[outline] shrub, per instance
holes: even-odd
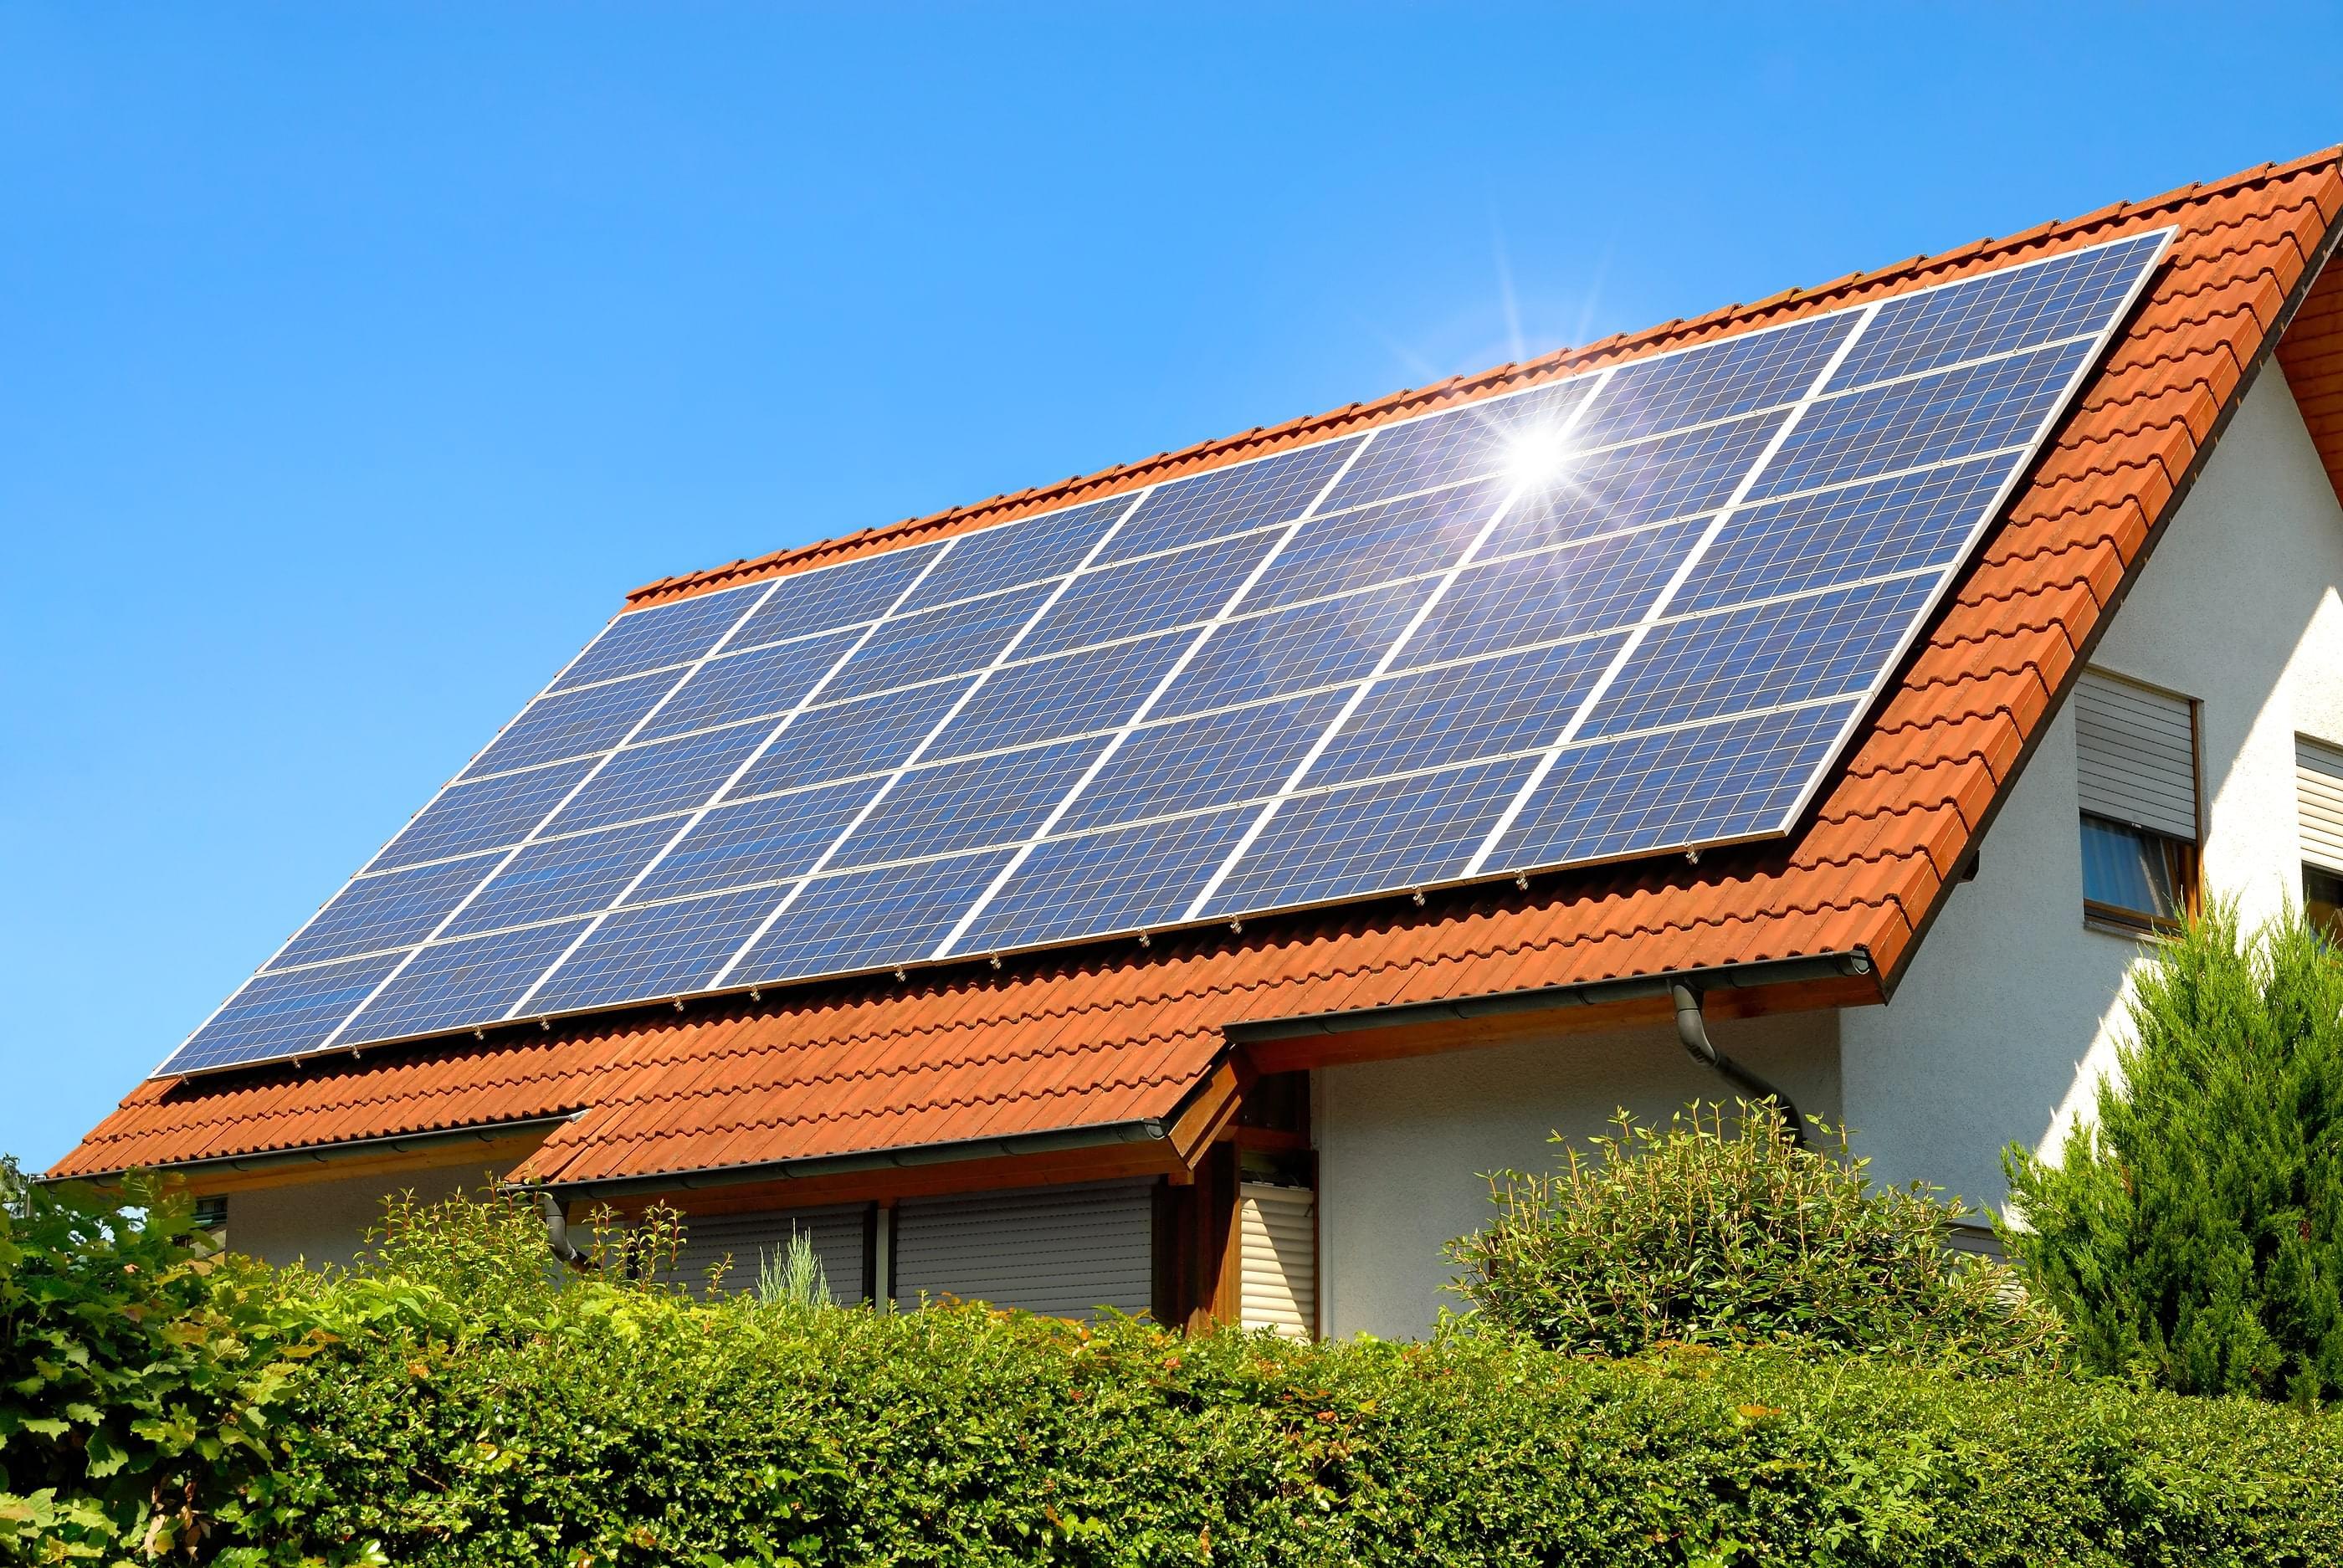
[[[444,1321],[434,1304],[381,1312],[314,1363],[294,1394],[287,1506],[305,1511],[283,1549],[328,1555],[373,1543],[389,1562],[426,1565],[1064,1563],[2110,1564],[2326,1562],[2343,1556],[2343,1502],[2331,1483],[2343,1431],[2328,1418],[2241,1402],[2197,1402],[2036,1372],[1988,1380],[1906,1362],[1679,1347],[1640,1361],[1566,1358],[1496,1330],[1418,1343],[1298,1343],[1228,1331],[1186,1338],[1130,1319],[1085,1327],[960,1305],[911,1312],[766,1304],[746,1292],[703,1302],[661,1286],[547,1272],[484,1259],[493,1287],[477,1295],[442,1278],[432,1297],[498,1303]],[[385,1280],[367,1269],[312,1284],[322,1311],[377,1310]]]
[[[266,1270],[235,1258],[207,1256],[187,1204],[134,1180],[116,1199],[80,1187],[23,1187],[0,1210],[0,1557],[45,1561],[78,1557],[212,1560],[206,1538],[216,1529],[264,1528],[270,1417],[295,1362],[324,1342],[282,1312]]]
[[[2120,1077],[2100,1080],[2095,1123],[2076,1126],[2053,1165],[2014,1145],[2004,1156],[2021,1226],[2006,1229],[2006,1240],[2035,1287],[2065,1312],[2086,1364],[2187,1392],[2237,1392],[2315,1403],[2343,1394],[2343,966],[2315,929],[2293,912],[2243,938],[2234,906],[2216,906],[2151,953],[2128,1006],[2132,1037],[2119,1050]]]
[[[1720,1344],[1785,1340],[1842,1350],[1889,1351],[2013,1366],[2056,1352],[2056,1320],[2016,1289],[2009,1271],[1949,1248],[1949,1223],[1967,1211],[1926,1188],[1875,1189],[1841,1134],[1823,1151],[1802,1151],[1785,1138],[1779,1111],[1769,1101],[1728,1119],[1721,1107],[1694,1105],[1657,1131],[1620,1113],[1617,1135],[1596,1138],[1592,1158],[1573,1148],[1554,1175],[1501,1172],[1490,1183],[1498,1215],[1487,1229],[1453,1243],[1450,1256],[1465,1271],[1455,1286],[1485,1319],[1557,1350],[1630,1356],[1664,1342]]]
[[[2343,1428],[2333,1418],[2243,1401],[2195,1400],[2035,1372],[1989,1380],[1912,1362],[1676,1347],[1637,1361],[1562,1356],[1491,1326],[1421,1343],[1299,1343],[1225,1331],[1187,1338],[1127,1319],[1085,1328],[967,1305],[906,1312],[763,1302],[745,1291],[702,1301],[623,1266],[665,1222],[634,1227],[592,1275],[548,1269],[542,1234],[524,1207],[499,1201],[395,1207],[370,1255],[353,1270],[278,1274],[273,1314],[318,1346],[270,1403],[272,1472],[246,1478],[202,1544],[220,1564],[681,1565],[1319,1563],[1936,1564],[2318,1563],[2343,1559]],[[60,1560],[87,1544],[23,1534],[0,1560]]]

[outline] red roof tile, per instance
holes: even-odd
[[[2307,289],[2343,217],[2343,160],[2331,152],[1946,254],[1153,458],[1124,468],[639,588],[630,603],[651,603],[980,526],[1547,378],[2167,223],[2180,230],[2161,276],[1803,829],[1788,839],[1711,852],[1695,868],[1675,859],[1540,875],[1526,891],[1504,885],[1275,917],[1140,945],[1123,940],[890,980],[856,980],[591,1020],[227,1077],[142,1083],[54,1170],[78,1174],[583,1112],[558,1128],[528,1162],[531,1173],[568,1184],[1172,1118],[1226,1050],[1232,1025],[1863,949],[1889,989],[2007,784],[2283,320],[2288,301],[2308,296],[2278,354],[2343,496],[2343,268]]]

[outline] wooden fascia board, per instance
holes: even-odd
[[[540,1146],[552,1129],[541,1126],[525,1131],[432,1139],[426,1147],[400,1150],[337,1151],[330,1145],[307,1150],[256,1153],[235,1161],[160,1167],[152,1171],[171,1189],[201,1197],[300,1187],[353,1179],[408,1175],[474,1166],[488,1186]],[[96,1178],[64,1178],[106,1189],[117,1188],[126,1171]]]
[[[1257,1072],[1267,1073],[1362,1063],[1635,1027],[1673,1030],[1673,1003],[1664,994],[1613,1004],[1558,1007],[1465,1019],[1396,1024],[1336,1034],[1302,1036],[1249,1043],[1242,1049]],[[1879,1003],[1881,992],[1873,978],[1854,976],[1778,986],[1704,990],[1703,1010],[1710,1019],[1743,1019],[1785,1012],[1831,1010]]]
[[[694,1188],[660,1189],[652,1180],[606,1200],[586,1193],[571,1201],[589,1210],[605,1202],[621,1215],[637,1216],[654,1204],[664,1204],[689,1216],[766,1211],[1052,1185],[1131,1177],[1185,1176],[1166,1139],[1020,1155]]]

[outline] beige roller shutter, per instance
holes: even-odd
[[[2343,750],[2305,739],[2297,738],[2298,813],[2302,859],[2329,871],[2343,874]]]
[[[1103,1305],[1134,1316],[1148,1311],[1151,1302],[1152,1181],[1141,1180],[902,1201],[894,1213],[892,1286],[894,1301],[908,1307],[945,1294],[1057,1317],[1085,1318]]]
[[[722,1279],[722,1288],[734,1292],[755,1290],[763,1257],[787,1249],[793,1229],[810,1235],[833,1301],[850,1305],[863,1299],[864,1205],[842,1206],[686,1218],[685,1243],[672,1274],[695,1291],[703,1289],[709,1269],[729,1255],[732,1264]]]
[[[1316,1251],[1314,1193],[1303,1188],[1247,1182],[1241,1189],[1240,1205],[1242,1289],[1240,1320],[1245,1329],[1270,1328],[1292,1338],[1309,1339],[1314,1332]]]
[[[2187,701],[2092,671],[2085,673],[2077,689],[2078,766],[2082,810],[2191,843],[2197,839],[2193,706]]]

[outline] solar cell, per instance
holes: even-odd
[[[548,832],[568,834],[623,821],[692,809],[710,799],[763,743],[774,728],[762,721],[631,747],[611,754],[603,766],[550,820]]]
[[[490,853],[394,872],[361,877],[347,884],[264,969],[282,969],[408,946],[424,940],[500,861],[500,855]]]
[[[2122,305],[2146,264],[2153,261],[2166,241],[2158,231],[2046,259],[2036,266],[1992,272],[1953,286],[1916,293],[1885,302],[1828,388],[1838,391],[2068,337],[2094,336]]]
[[[1268,608],[1452,567],[1483,529],[1514,487],[1508,480],[1485,480],[1404,499],[1371,505],[1355,511],[1315,517],[1296,532],[1291,543],[1249,591],[1241,608],[1249,610]]]
[[[1523,445],[1568,424],[1594,387],[1593,377],[1534,388],[1504,398],[1480,401],[1378,431],[1320,508],[1330,512],[1503,472],[1513,467]]]
[[[919,768],[904,772],[877,809],[842,841],[830,866],[840,869],[1018,841],[1034,829],[1107,743],[1104,738],[1088,738],[1016,751]]]
[[[1754,715],[1584,745],[1562,751],[1482,869],[1499,871],[1590,861],[1778,832],[1837,744],[1861,703],[1845,700],[1815,707]]]
[[[1353,680],[1369,674],[1433,593],[1434,582],[1421,578],[1229,621],[1218,626],[1151,710],[1151,718],[1169,718]]]
[[[1252,813],[1237,807],[1202,814],[1156,820],[1040,843],[953,948],[985,952],[1118,930],[1137,930],[1176,921],[1245,829]]]
[[[1485,557],[1515,554],[1660,520],[1711,512],[1729,499],[1752,463],[1788,420],[1778,411],[1588,454],[1572,463],[1563,478],[1522,497],[1501,521],[1480,553]]]
[[[749,615],[726,646],[734,651],[869,622],[881,617],[940,560],[941,545],[906,548],[853,559],[776,579],[771,596]]]
[[[1473,566],[1459,574],[1452,589],[1407,641],[1394,668],[1406,668],[1629,625],[1644,616],[1702,537],[1706,522],[1694,518]]]
[[[876,776],[710,809],[681,837],[629,895],[629,902],[646,903],[755,883],[769,882],[804,874],[875,796],[884,781]]]
[[[726,799],[736,799],[808,786],[820,781],[888,770],[901,765],[975,680],[973,675],[804,711],[728,791]]]
[[[904,867],[883,867],[812,879],[727,977],[731,983],[755,984],[924,960],[972,900],[983,891],[1014,852],[1002,848]]]
[[[905,600],[899,613],[907,613],[1065,575],[1081,563],[1120,517],[1131,509],[1131,498],[1121,496],[1093,504],[1031,518],[955,538],[952,549]]]
[[[1785,408],[1799,399],[1856,324],[1853,316],[1839,314],[1793,322],[1778,328],[1745,334],[1677,354],[1620,366],[1602,399],[1577,428],[1577,439],[1586,447],[1603,446],[1773,408]]]
[[[387,953],[309,968],[255,975],[208,1020],[172,1058],[171,1070],[189,1072],[302,1053],[317,1049],[406,955]]]
[[[769,591],[763,584],[746,588],[704,596],[618,617],[554,683],[555,689],[585,686],[642,671],[684,664],[702,656]]]
[[[1236,801],[1264,799],[1276,792],[1345,703],[1348,693],[1336,689],[1136,729],[1076,799],[1061,828],[1071,831],[1156,816],[1195,811]]]
[[[2026,444],[2063,397],[2093,350],[2091,343],[2078,341],[1843,395],[1815,406],[1813,416],[1796,427],[1749,494],[1755,500]]]
[[[1020,746],[1121,726],[1131,719],[1192,639],[1192,634],[1172,632],[998,668],[929,746],[926,757],[946,758]]]
[[[1037,657],[1114,638],[1199,622],[1212,618],[1278,542],[1277,532],[1249,533],[1081,575],[1017,648],[1021,657]]]
[[[585,928],[585,920],[574,920],[553,925],[505,930],[425,946],[359,1011],[334,1043],[348,1046],[498,1021],[513,1000],[525,992]]]
[[[628,907],[610,913],[546,978],[536,991],[516,1003],[528,1014],[553,1014],[628,1000],[679,995],[704,989],[786,894],[783,888],[760,886],[662,903]]]
[[[726,655],[708,660],[692,670],[636,737],[647,740],[782,714],[797,705],[854,644],[856,633],[844,631]]]
[[[2006,454],[1906,473],[1744,508],[1728,520],[1669,605],[1677,613],[1689,613],[1868,578],[1952,564],[1959,558],[1996,494],[2016,472],[2023,455]]]
[[[618,743],[679,683],[679,673],[670,670],[628,678],[605,685],[554,693],[536,700],[461,775],[475,779],[606,750]]]
[[[1605,694],[1594,705],[1578,733],[1588,738],[1678,724],[1751,709],[1798,703],[1866,689],[1875,680],[1938,584],[1935,577],[1907,577],[1685,618],[1662,625],[1629,657]]]
[[[1459,876],[1530,773],[1535,759],[1519,758],[1370,782],[1292,799],[1283,804],[1195,915],[1217,916],[1334,900],[1370,891],[1410,889]]]
[[[1303,779],[1310,787],[1339,783],[1541,748],[1557,739],[1557,717],[1574,711],[1622,646],[1625,633],[1616,634],[1446,665],[1383,679],[1372,687]]]
[[[526,845],[488,881],[440,934],[451,937],[594,912],[607,906],[679,831],[679,821],[665,819]]]
[[[375,858],[367,869],[384,870],[518,843],[570,793],[596,765],[595,759],[578,759],[447,788],[427,806]]]
[[[1106,565],[1288,521],[1301,516],[1361,443],[1356,437],[1335,440],[1166,484],[1146,494],[1098,561]]]
[[[883,623],[823,690],[825,699],[837,700],[980,669],[990,664],[1024,628],[1052,590],[1051,585],[1035,584]]]
[[[164,1065],[190,1071],[535,1016],[1107,934],[1786,831],[2162,251],[2157,234],[2130,238],[1453,407],[1049,513],[629,612],[616,620]]]

